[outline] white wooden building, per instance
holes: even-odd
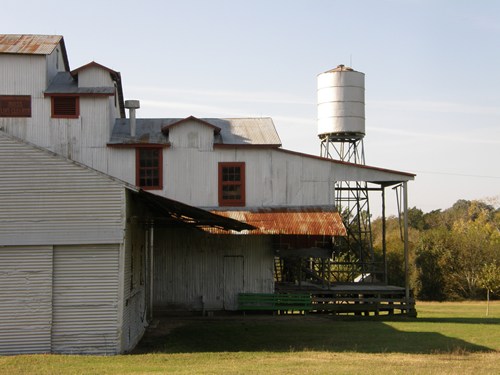
[[[143,244],[127,248],[127,235],[141,229],[126,230],[129,191],[140,191],[150,207],[168,209],[169,205],[151,197],[163,197],[231,218],[253,223],[257,230],[246,231],[244,235],[233,235],[221,230],[204,232],[188,227],[172,229],[172,219],[164,220],[154,214],[154,238],[146,245],[152,248],[151,277],[144,288],[151,288],[150,301],[156,310],[234,310],[238,292],[273,292],[275,246],[272,239],[279,235],[332,237],[346,234],[334,204],[336,181],[367,181],[384,186],[413,180],[414,174],[346,163],[284,150],[271,118],[160,118],[156,119],[126,118],[120,73],[94,62],[70,71],[64,40],[61,36],[27,35],[0,35],[0,130],[13,136],[130,184],[128,189],[114,179],[103,179],[116,192],[105,195],[101,189],[91,190],[85,199],[92,204],[80,207],[83,215],[74,214],[93,229],[84,229],[85,241],[68,242],[56,237],[69,235],[66,225],[77,231],[79,227],[70,221],[37,220],[36,230],[43,236],[34,235],[29,243],[22,242],[19,231],[26,232],[22,226],[12,231],[5,246],[28,246],[27,251],[39,251],[38,246],[46,247],[47,272],[54,272],[59,246],[68,246],[69,256],[75,246],[92,247],[100,255],[102,246],[114,256],[108,267],[114,267],[112,285],[117,290],[116,305],[106,307],[110,316],[101,319],[117,322],[144,317],[142,306],[147,299],[126,284],[136,276],[125,275],[127,254],[142,248]],[[119,322],[116,338],[107,340],[106,349],[96,347],[90,351],[117,353],[131,348],[143,332],[141,325],[135,321],[128,329]],[[102,225],[95,225],[92,211],[111,207],[116,200],[116,209],[115,237],[108,237]],[[240,228],[230,219],[226,222],[218,216],[206,216],[213,226]],[[45,210],[59,203],[52,198],[39,196]],[[87,352],[62,345],[49,350],[68,352]],[[48,287],[44,304],[49,309],[49,300],[59,295]],[[59,269],[70,269],[73,264],[70,258],[62,258]],[[75,288],[68,294],[77,299],[86,292]],[[19,213],[26,216],[32,206],[26,205]],[[16,224],[0,220],[0,225],[10,228]],[[128,298],[138,299],[137,305],[129,306]],[[100,269],[95,262],[88,262],[89,268]],[[300,222],[306,213],[309,226]],[[259,219],[267,209],[266,223]],[[15,259],[17,252],[5,252]],[[11,195],[21,197],[20,189]],[[12,170],[13,176],[23,171]],[[16,270],[15,261],[11,260],[12,268]],[[176,207],[184,212],[187,206]],[[47,235],[51,240],[41,241]],[[21,292],[13,288],[12,294]]]

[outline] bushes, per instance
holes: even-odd
[[[485,297],[487,289],[484,282],[494,283],[499,281],[491,280],[491,269],[500,265],[500,211],[483,202],[459,200],[449,209],[442,212],[438,210],[425,214],[415,208],[409,210],[410,242],[410,251],[414,261],[410,282],[417,298],[425,300],[476,299]],[[397,218],[388,218],[387,223],[387,256],[389,267],[389,277],[398,280],[401,276],[396,263],[400,262],[402,271],[402,245],[399,235],[399,226]],[[374,231],[381,226],[379,218],[373,222],[375,251],[381,253],[381,237]]]

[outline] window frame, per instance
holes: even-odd
[[[241,207],[246,205],[246,191],[245,162],[219,162],[218,167],[218,198],[219,206],[232,207]],[[223,181],[223,172],[224,168],[229,168],[232,167],[240,167],[240,181]],[[240,186],[241,199],[223,199],[223,186]]]
[[[163,190],[163,148],[156,145],[153,146],[141,146],[135,148],[136,156],[136,186],[137,186],[144,190]],[[141,180],[141,170],[146,168],[151,169],[158,169],[158,180],[159,184],[152,186],[143,186],[140,184]],[[141,167],[140,163],[141,159],[141,151],[144,150],[152,151],[157,150],[158,152],[158,167]]]
[[[77,95],[52,95],[51,98],[51,117],[54,118],[78,118],[80,115],[80,97]],[[62,98],[66,99],[70,98],[75,100],[75,110],[74,114],[56,114],[55,111],[55,100],[59,99],[63,99]]]

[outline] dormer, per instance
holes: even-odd
[[[213,150],[213,145],[216,137],[220,134],[221,128],[218,127],[206,121],[191,116],[184,119],[176,121],[167,125],[163,126],[161,130],[164,135],[168,137],[168,140],[172,148],[187,148],[198,149],[201,151],[209,151]]]
[[[113,122],[115,117],[125,118],[125,112],[121,82],[121,77],[119,73],[95,62],[92,62],[70,72],[59,72],[54,78],[43,94],[47,97],[51,97],[52,105],[52,117],[67,118],[76,118],[79,116],[80,102],[80,97],[107,97],[112,98],[112,107],[115,108],[109,122]]]
[[[91,62],[72,71],[71,70],[71,75],[77,79],[78,83],[78,87],[82,88],[101,87],[114,87],[118,77],[119,73],[93,61]]]

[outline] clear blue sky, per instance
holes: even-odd
[[[122,73],[125,99],[140,99],[139,117],[226,117],[269,116],[273,118],[285,148],[317,155],[319,151],[316,122],[316,75],[340,64],[349,65],[366,74],[366,136],[364,140],[367,164],[387,168],[416,173],[416,180],[410,183],[410,206],[416,206],[425,212],[450,207],[457,199],[481,199],[500,196],[500,0],[396,0],[360,1],[270,0],[94,1],[19,1],[2,3],[0,33],[62,34],[65,40],[72,70],[93,60]],[[393,196],[388,196],[389,213],[394,213]]]

